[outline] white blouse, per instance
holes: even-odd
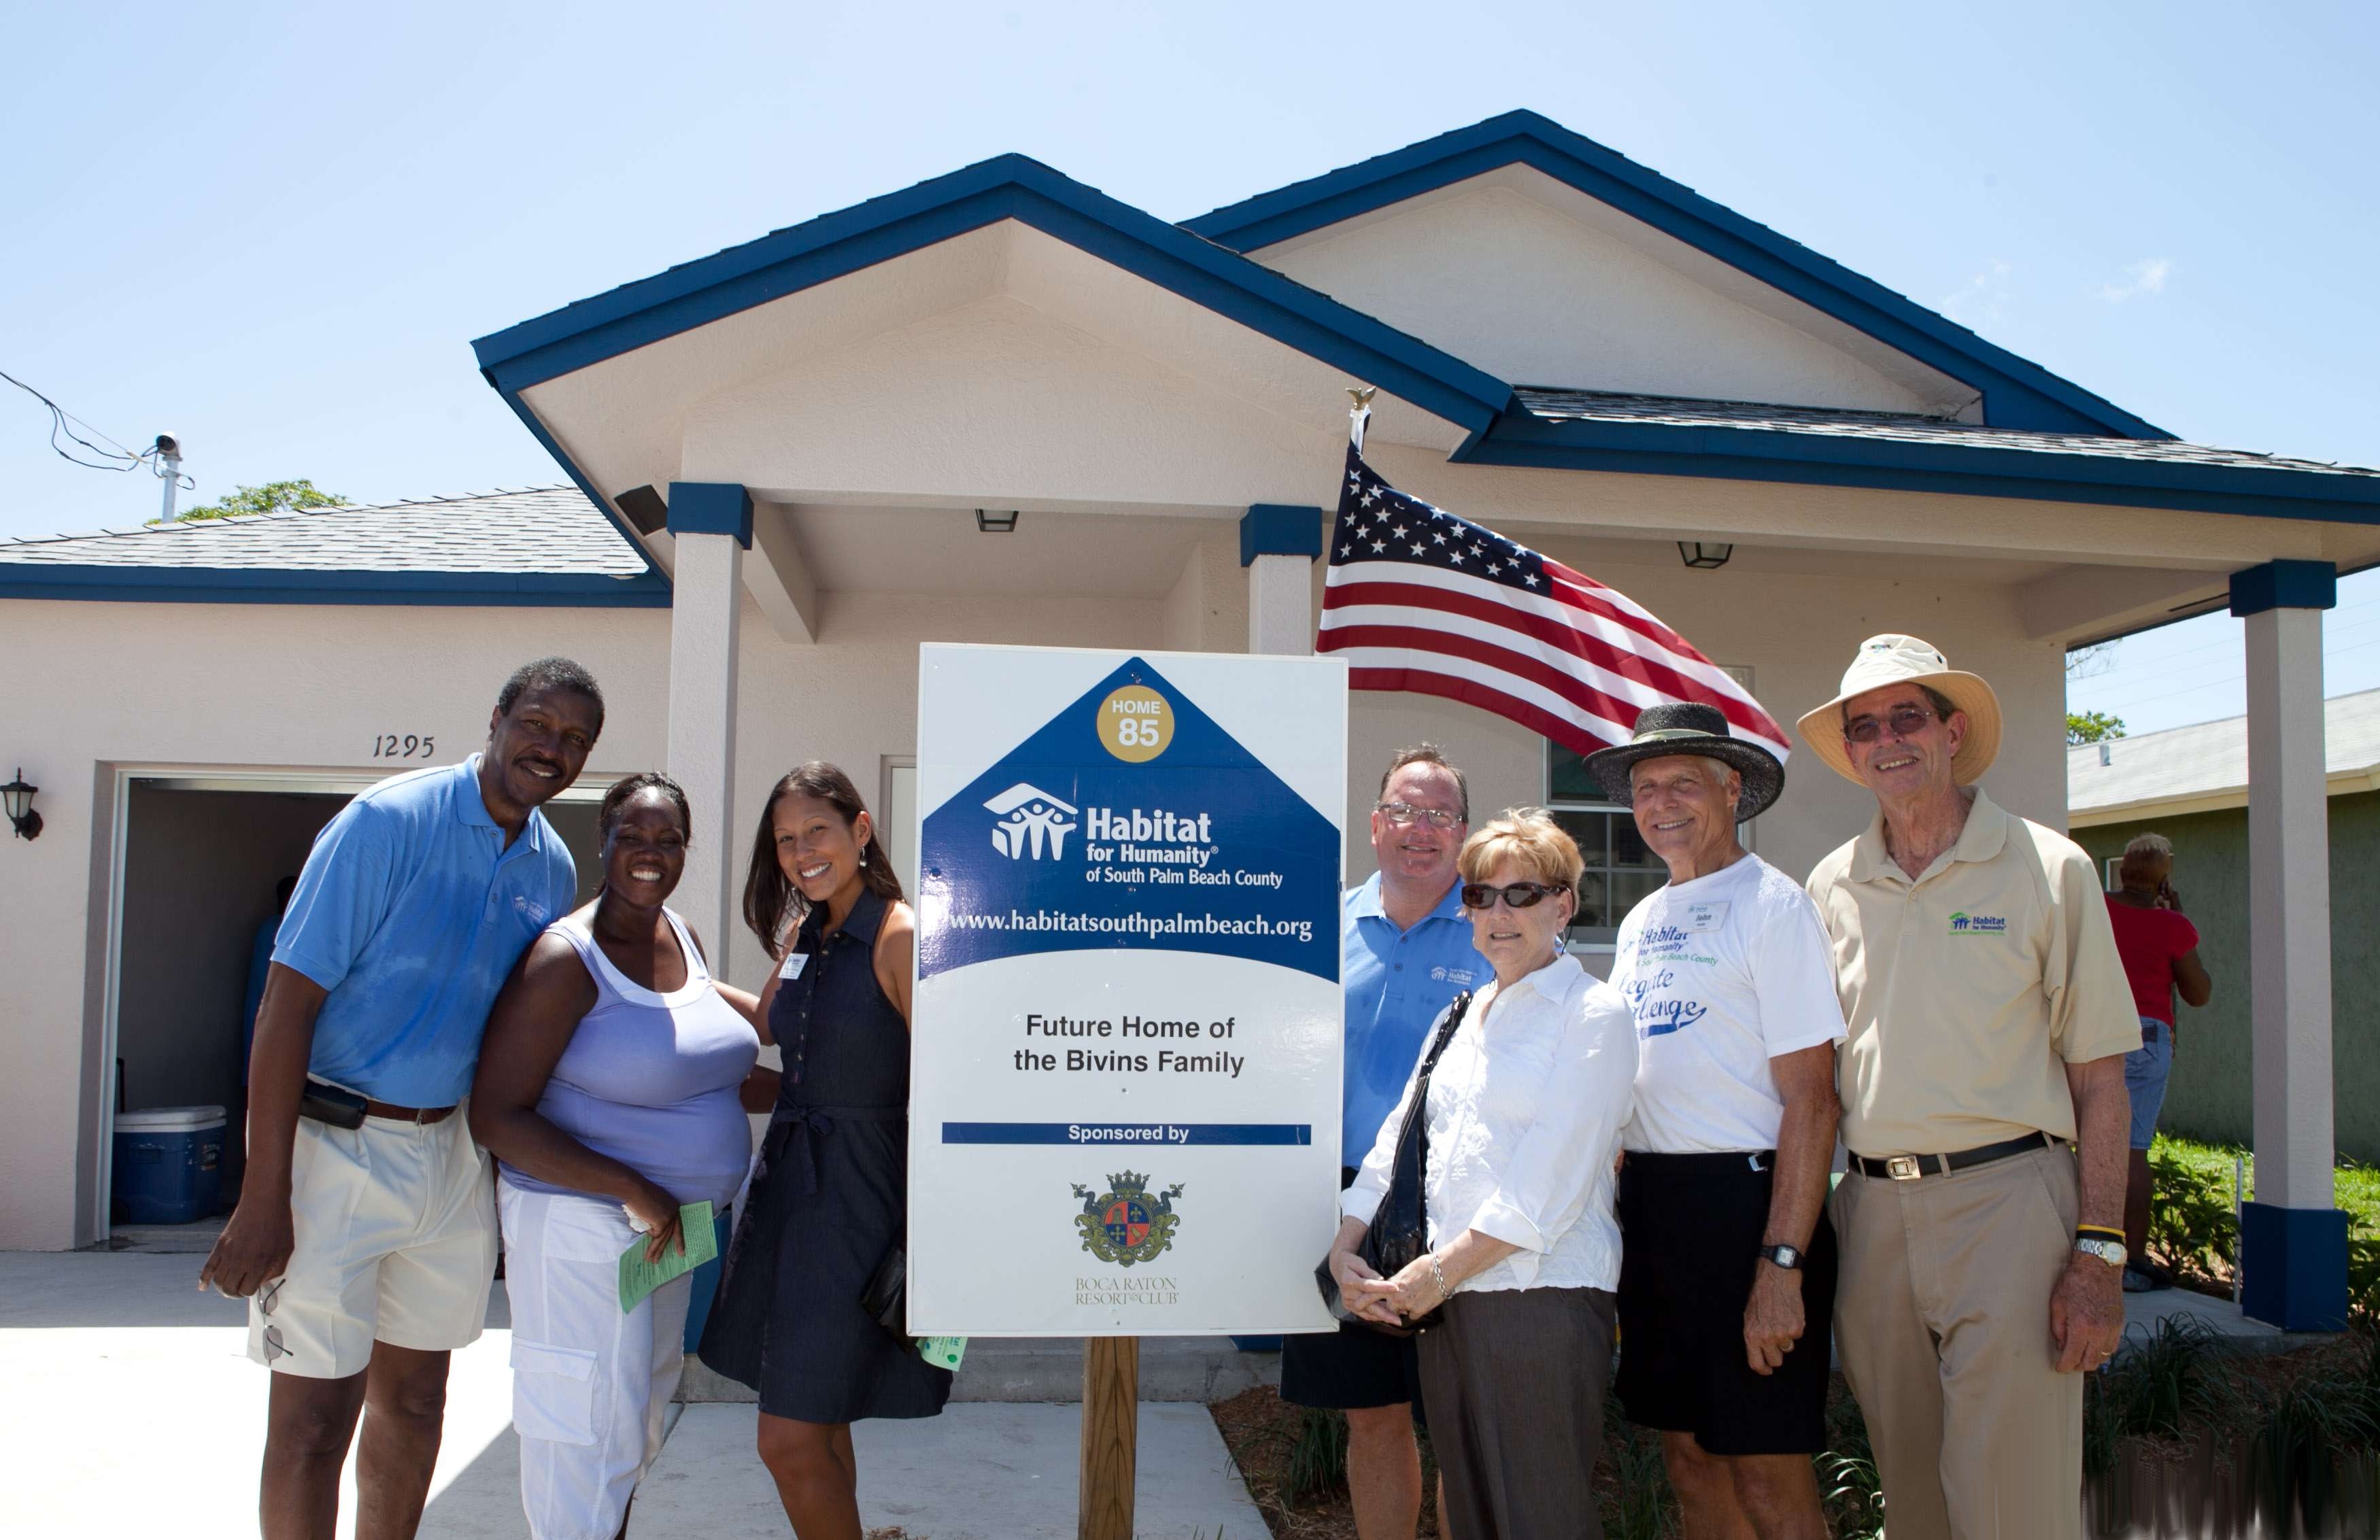
[[[1565,953],[1506,989],[1495,983],[1481,990],[1433,1070],[1426,1110],[1429,1151],[1424,1197],[1430,1245],[1435,1251],[1473,1229],[1521,1249],[1457,1285],[1457,1291],[1580,1287],[1616,1290],[1621,1242],[1614,1212],[1614,1167],[1620,1134],[1630,1114],[1638,1048],[1631,1013],[1619,994]],[[1385,1196],[1418,1063],[1354,1181],[1342,1194],[1342,1214],[1368,1223]]]

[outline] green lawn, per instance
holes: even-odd
[[[2150,1251],[2168,1265],[2213,1285],[2228,1286],[2237,1252],[2237,1229],[2233,1215],[2235,1158],[2244,1163],[2245,1197],[2254,1198],[2253,1154],[2236,1146],[2203,1143],[2158,1134],[2150,1155],[2157,1187],[2150,1231]],[[2335,1203],[2350,1214],[2350,1297],[2366,1306],[2380,1303],[2380,1169],[2342,1159],[2335,1170]]]

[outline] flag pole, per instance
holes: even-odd
[[[1347,394],[1351,397],[1350,430],[1351,443],[1358,454],[1362,452],[1366,430],[1370,414],[1370,403],[1377,393],[1377,386],[1347,387]]]

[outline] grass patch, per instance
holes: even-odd
[[[2150,1224],[2148,1251],[2186,1281],[2205,1291],[2228,1295],[2238,1263],[2238,1233],[2233,1210],[2235,1169],[2244,1182],[2244,1198],[2254,1197],[2254,1157],[2245,1148],[2159,1134],[2149,1153],[2155,1188]],[[2380,1310],[2380,1169],[2342,1158],[2334,1169],[2335,1203],[2350,1215],[2350,1298],[2358,1311]]]

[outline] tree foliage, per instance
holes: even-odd
[[[2066,718],[2069,745],[2080,745],[2121,738],[2127,734],[2122,719],[2103,712],[2094,711],[2077,713],[2070,711]]]
[[[241,486],[213,503],[196,506],[177,513],[177,522],[251,515],[290,510],[350,505],[347,498],[318,490],[309,479],[272,481],[261,486]]]

